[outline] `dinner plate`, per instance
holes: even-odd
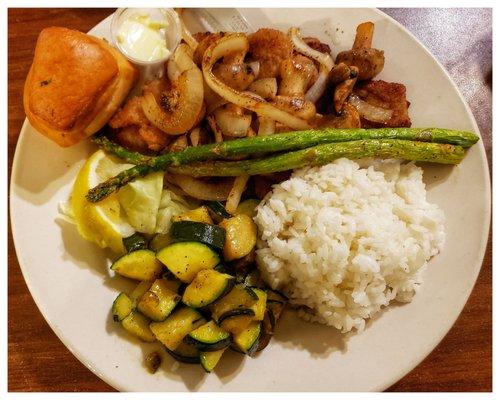
[[[113,323],[110,313],[111,304],[119,291],[131,289],[132,283],[123,278],[113,277],[109,270],[108,253],[81,239],[72,225],[58,218],[58,203],[67,199],[77,172],[88,155],[95,149],[88,141],[64,150],[46,139],[25,122],[17,146],[12,173],[10,203],[13,236],[20,266],[32,296],[47,321],[60,339],[79,360],[98,376],[118,390],[135,391],[378,391],[386,388],[401,378],[413,368],[436,346],[453,324],[463,307],[473,287],[483,260],[490,220],[490,185],[484,145],[480,142],[470,149],[464,161],[457,167],[423,165],[429,200],[436,203],[445,211],[447,236],[444,250],[429,263],[425,279],[412,303],[388,307],[368,324],[363,333],[343,335],[334,329],[301,321],[291,312],[286,313],[274,338],[266,350],[253,359],[228,351],[214,373],[206,374],[199,365],[178,365],[165,355],[161,369],[155,374],[148,373],[143,364],[144,356],[158,345],[143,344],[127,335],[118,324]],[[386,66],[378,78],[405,83],[414,127],[435,126],[479,132],[470,110],[451,79],[432,55],[399,24],[376,9],[248,9],[241,12],[253,27],[276,27],[284,30],[293,25],[300,27],[304,35],[315,36],[332,45],[334,53],[351,47],[357,24],[370,19],[375,23],[374,47],[385,50]],[[110,17],[90,31],[96,36],[109,37]]]

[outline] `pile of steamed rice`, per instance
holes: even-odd
[[[355,328],[359,331],[364,329],[365,321],[393,301],[409,302],[421,283],[428,260],[442,249],[445,237],[444,215],[437,205],[427,202],[425,185],[422,180],[422,169],[411,163],[406,164],[396,160],[355,162],[345,159],[340,159],[333,163],[322,167],[303,168],[294,172],[290,179],[277,185],[258,207],[255,219],[260,232],[257,248],[257,262],[265,280],[272,288],[280,290],[289,296],[292,305],[297,305],[301,316],[309,320],[326,324],[346,332]]]

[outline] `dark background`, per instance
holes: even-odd
[[[445,67],[465,97],[473,112],[481,132],[491,171],[492,97],[491,85],[492,75],[492,9],[382,9],[401,23],[418,38]],[[112,391],[113,389],[92,373],[69,352],[49,327],[36,307],[23,279],[14,248],[9,224],[8,259],[8,391]],[[417,367],[388,390],[391,391],[492,391],[492,266],[491,234],[483,266],[474,289],[463,311],[451,330],[431,354]],[[9,182],[14,152],[21,127],[25,117],[22,102],[23,84],[32,60],[37,35],[44,27],[56,25],[87,31],[111,13],[114,9],[8,9],[8,97],[9,117],[8,142]]]

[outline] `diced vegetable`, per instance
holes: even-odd
[[[147,248],[147,242],[143,235],[137,232],[132,235],[128,237],[122,239],[124,246],[126,249],[128,253],[138,250],[145,249]]]
[[[203,222],[209,224],[213,224],[213,222],[208,211],[206,207],[203,206],[189,211],[175,217],[174,217],[173,221],[186,221]]]
[[[133,303],[129,296],[124,293],[120,293],[114,301],[112,308],[113,317],[114,321],[119,322],[121,321],[131,313],[133,308]]]
[[[172,241],[170,234],[166,233],[168,234],[156,234],[151,240],[149,244],[149,247],[151,250],[156,252],[169,245]]]
[[[253,356],[256,351],[258,347],[259,338],[261,333],[261,323],[257,321],[253,321],[247,328],[241,332],[233,336],[233,343],[237,350],[250,356]]]
[[[238,334],[249,326],[254,320],[255,314],[252,309],[238,309],[227,312],[220,317],[220,326],[225,330],[233,334]]]
[[[250,253],[256,244],[257,236],[257,228],[255,224],[249,216],[242,214],[231,218],[223,220],[219,225],[226,230],[226,236],[223,251],[224,259],[227,261],[238,259],[243,257]]]
[[[207,322],[198,311],[188,307],[183,307],[172,313],[164,322],[154,322],[150,324],[151,331],[158,340],[168,349],[174,352],[182,342],[185,336],[195,329]]]
[[[166,348],[167,353],[171,355],[175,359],[180,362],[192,364],[198,364],[200,361],[200,355],[198,350],[192,345],[181,342],[174,351]]]
[[[219,222],[223,220],[224,219],[232,217],[232,215],[228,213],[226,209],[223,204],[217,201],[210,201],[206,203],[206,206],[213,220]]]
[[[258,300],[251,308],[254,312],[255,314],[254,319],[257,321],[261,321],[264,319],[264,315],[266,310],[266,305],[267,295],[265,291],[261,289],[255,288],[253,288],[254,293],[258,296]]]
[[[204,307],[212,303],[229,292],[232,288],[234,284],[234,277],[226,274],[220,273],[212,269],[210,270],[206,269],[198,272],[198,273],[192,282],[188,285],[183,294],[182,301],[187,305],[191,307],[198,308]]]
[[[180,295],[181,287],[183,284],[182,282],[178,280],[173,277],[168,279],[164,277],[163,279],[162,277],[162,284],[169,290]]]
[[[207,352],[200,352],[200,363],[207,373],[209,373],[214,370],[214,369],[220,360],[225,350],[225,348],[220,350]]]
[[[173,310],[182,298],[174,291],[169,289],[173,285],[167,282],[175,282],[162,279],[157,279],[151,286],[151,287],[140,299],[137,306],[139,311],[154,321],[164,321]]]
[[[161,364],[162,359],[159,353],[155,351],[153,351],[147,355],[145,360],[145,364],[149,372],[153,374],[157,371]]]
[[[155,253],[150,250],[142,249],[144,250],[136,250],[121,257],[111,265],[111,269],[122,276],[142,281],[152,280],[161,275],[163,266],[156,257]]]
[[[223,314],[231,311],[232,312],[236,310],[250,309],[259,299],[258,297],[252,289],[240,284],[234,286],[232,290],[226,295],[211,305],[210,308],[212,312],[212,318],[218,323],[220,323],[222,317],[227,318],[237,315],[242,315],[241,313],[228,316]]]
[[[275,324],[277,322],[288,300],[284,295],[274,290],[268,289],[267,294],[267,302],[266,307],[270,312],[272,314],[272,318]]]
[[[246,215],[252,218],[256,215],[256,209],[259,204],[260,204],[260,200],[256,199],[247,199],[239,204],[236,210],[235,215],[239,215],[241,214]]]
[[[187,241],[200,242],[216,248],[222,251],[225,241],[225,230],[222,228],[212,224],[190,221],[180,221],[172,223],[170,232],[172,239],[176,242],[182,242]]]
[[[213,269],[220,261],[218,254],[211,248],[203,243],[195,242],[182,242],[169,245],[158,252],[156,256],[177,278],[186,283],[190,283],[201,269]]]
[[[134,309],[130,314],[121,321],[123,328],[129,332],[143,341],[148,342],[153,342],[156,340],[155,336],[151,330],[149,326],[150,320],[145,316],[139,312]]]
[[[143,295],[143,294],[147,292],[151,286],[152,282],[150,281],[143,281],[138,284],[130,294],[130,297],[133,303],[133,307],[135,308],[139,300]]]
[[[231,341],[230,337],[230,333],[222,329],[212,320],[188,334],[184,339],[185,343],[193,344],[198,349],[202,351],[216,351],[225,348],[230,345]]]

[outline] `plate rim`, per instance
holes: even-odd
[[[389,21],[401,31],[409,36],[434,62],[444,74],[465,107],[467,115],[473,126],[474,130],[480,137],[480,153],[482,164],[482,172],[487,177],[484,195],[486,209],[485,222],[482,232],[482,241],[480,247],[480,260],[475,267],[474,278],[474,284],[466,291],[460,300],[459,312],[453,322],[436,341],[433,347],[428,351],[420,353],[412,363],[411,368],[384,380],[374,387],[373,391],[381,391],[385,390],[400,380],[414,369],[434,350],[453,327],[456,321],[462,313],[465,306],[477,282],[478,277],[483,265],[491,227],[491,184],[490,171],[487,158],[486,151],[478,125],[468,103],[455,82],[441,63],[413,33],[396,20],[378,8],[368,8],[376,13],[380,17]],[[16,222],[11,212],[15,198],[14,187],[16,186],[14,178],[18,173],[20,153],[18,151],[26,137],[26,131],[29,126],[29,120],[25,118],[19,134],[15,149],[10,177],[9,198],[9,217],[12,237],[16,255],[21,272],[31,296],[42,316],[56,336],[63,344],[84,366],[110,386],[119,391],[125,391],[121,384],[94,367],[92,361],[71,345],[57,325],[47,317],[45,309],[41,305],[40,297],[33,294],[37,292],[34,285],[31,281],[24,262],[20,244],[16,238],[15,231]],[[89,31],[111,19],[113,14],[111,14],[92,27]],[[323,7],[331,10],[337,7]],[[296,6],[291,8],[304,8]]]

